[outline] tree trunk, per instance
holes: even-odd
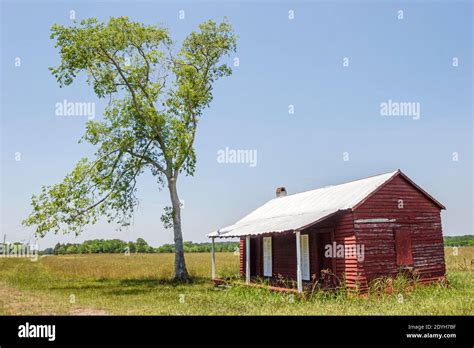
[[[168,179],[168,186],[170,194],[172,204],[173,212],[173,226],[174,232],[175,254],[175,267],[172,279],[183,282],[187,282],[189,278],[185,262],[183,246],[183,242],[181,226],[181,206],[178,195],[176,185],[176,178],[173,177]]]

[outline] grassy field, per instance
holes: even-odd
[[[169,281],[173,263],[173,254],[133,254],[129,256],[113,254],[76,255],[42,257],[36,262],[26,259],[0,258],[0,315],[55,314],[86,315],[104,314],[147,315],[359,315],[373,314],[378,315],[474,315],[474,269],[470,261],[474,259],[474,247],[460,247],[456,256],[451,248],[446,248],[449,287],[439,284],[427,286],[417,286],[411,291],[401,286],[390,294],[384,292],[374,293],[366,297],[355,296],[344,292],[334,293],[320,292],[306,300],[291,295],[273,292],[263,289],[246,287],[237,283],[226,287],[215,287],[210,284],[210,254],[186,254],[186,261],[194,282],[186,285],[173,284]],[[238,276],[238,256],[231,253],[217,253],[216,258],[218,276]]]

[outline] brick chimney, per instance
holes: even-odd
[[[278,187],[276,190],[276,196],[277,198],[281,197],[285,197],[287,195],[287,191],[286,191],[285,187]]]

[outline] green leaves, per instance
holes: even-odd
[[[27,226],[36,225],[36,233],[42,237],[47,231],[79,234],[83,229],[85,225],[96,223],[100,216],[105,216],[109,222],[116,221],[122,225],[126,225],[133,213],[133,209],[136,204],[135,191],[135,178],[143,169],[143,162],[131,157],[125,159],[123,153],[118,150],[93,162],[89,162],[85,159],[80,160],[71,173],[67,175],[62,183],[47,187],[43,187],[39,196],[33,195],[32,200],[33,212],[22,222]]]
[[[160,218],[160,219],[162,222],[165,229],[169,229],[173,227],[173,225],[174,211],[172,207],[169,206],[164,208],[164,211]]]
[[[175,50],[167,29],[161,26],[147,25],[131,21],[126,17],[117,17],[103,23],[94,18],[82,20],[78,25],[68,27],[56,24],[51,27],[51,39],[55,40],[61,60],[60,66],[49,68],[61,87],[68,86],[82,73],[87,74],[87,82],[99,98],[108,98],[109,102],[101,121],[88,121],[82,141],[86,141],[98,148],[92,161],[82,159],[60,184],[42,188],[41,194],[32,197],[33,212],[23,221],[26,226],[35,226],[38,234],[43,235],[49,231],[79,234],[87,224],[95,223],[101,216],[124,225],[128,223],[138,202],[135,188],[137,177],[146,170],[150,170],[160,188],[166,181],[175,180],[182,171],[191,176],[195,170],[196,158],[194,143],[199,119],[212,100],[212,86],[217,79],[231,74],[231,67],[221,63],[222,58],[236,50],[236,38],[229,23],[225,20],[219,24],[209,21],[200,25],[199,30],[190,34],[184,41],[180,50]]]

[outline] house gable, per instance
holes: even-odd
[[[377,190],[354,208],[354,227],[357,243],[364,245],[366,253],[364,261],[358,264],[358,269],[362,277],[361,282],[366,285],[371,280],[383,275],[395,275],[398,271],[396,241],[396,233],[401,229],[409,229],[413,260],[413,266],[417,271],[422,279],[427,280],[443,276],[445,271],[445,265],[440,212],[444,207],[416,185],[403,174],[399,173],[395,175]]]
[[[390,189],[399,190],[403,186],[410,186],[413,192],[417,191],[419,198],[422,196],[427,200],[440,209],[446,209],[444,205],[443,205],[433,197],[414,182],[407,176],[402,172],[399,169],[393,176],[382,185],[368,195],[362,200],[352,208],[353,211],[364,205],[364,204],[373,197],[378,195],[380,191],[387,191],[387,185]]]

